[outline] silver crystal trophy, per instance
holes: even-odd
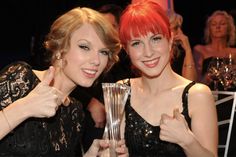
[[[120,134],[120,125],[121,121],[124,111],[124,107],[130,92],[130,87],[126,85],[117,83],[102,83],[104,101],[105,105],[106,117],[106,125],[103,138],[109,141],[109,148],[103,151],[102,156],[103,157],[116,157],[118,156],[115,151],[115,149],[117,146],[117,142],[121,139]]]

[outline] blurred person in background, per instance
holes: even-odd
[[[197,74],[193,57],[190,43],[188,38],[183,32],[181,28],[182,27],[183,19],[181,15],[174,12],[172,12],[169,16],[171,32],[172,32],[173,40],[172,54],[171,63],[172,69],[177,73],[190,80],[197,80]]]
[[[209,64],[209,62],[213,59],[211,58],[217,57],[222,58],[227,57],[231,54],[234,59],[236,55],[236,48],[232,47],[235,45],[235,27],[234,22],[232,16],[225,11],[220,10],[216,10],[207,18],[205,27],[204,32],[204,36],[205,44],[203,45],[199,44],[195,46],[194,45],[193,51],[194,59],[196,64],[196,68],[198,76],[198,81],[209,85],[209,80],[206,75]]]

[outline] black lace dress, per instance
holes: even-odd
[[[50,156],[50,157],[57,156],[69,157],[74,156],[79,148],[77,144],[80,138],[82,130],[82,126],[84,115],[81,103],[71,97],[71,104],[67,107],[61,105],[57,111],[56,115],[51,118],[30,118],[26,120],[17,127],[10,133],[0,141],[0,157],[19,157],[17,156],[27,157]],[[0,73],[0,108],[2,109],[18,99],[23,97],[27,95],[40,81],[37,77],[33,72],[31,66],[23,62],[17,62],[10,65],[3,69]],[[0,126],[1,129],[1,123]]]
[[[126,104],[125,111],[126,122],[125,131],[125,136],[126,144],[129,150],[129,153],[130,157],[184,157],[186,156],[183,151],[183,150],[179,145],[163,141],[159,139],[160,127],[158,126],[154,126],[145,121],[132,107],[130,104],[130,96],[129,96]],[[187,122],[190,128],[191,120],[188,114],[188,91],[191,86],[195,84],[195,82],[193,82],[186,86],[185,88],[182,95],[183,110],[182,113],[184,115]]]

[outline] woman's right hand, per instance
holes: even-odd
[[[41,82],[25,97],[21,99],[18,100],[21,101],[22,107],[25,107],[25,110],[28,116],[31,117],[36,117],[41,118],[46,117],[50,117],[54,116],[59,105],[61,105],[62,101],[62,93],[57,89],[51,86],[50,86],[53,81],[55,73],[55,71],[54,67],[51,66],[48,71],[47,71],[45,76]]]
[[[186,53],[191,52],[191,47],[189,41],[188,36],[187,36],[183,33],[181,29],[178,29],[178,33],[174,36],[174,40],[181,44],[182,48],[184,49]]]

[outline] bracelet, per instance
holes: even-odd
[[[193,68],[194,66],[194,64],[184,64],[184,67],[187,68]]]
[[[4,109],[0,110],[2,111],[3,116],[5,119],[7,123],[11,133],[12,129],[12,128],[7,118],[7,117],[4,112]]]

